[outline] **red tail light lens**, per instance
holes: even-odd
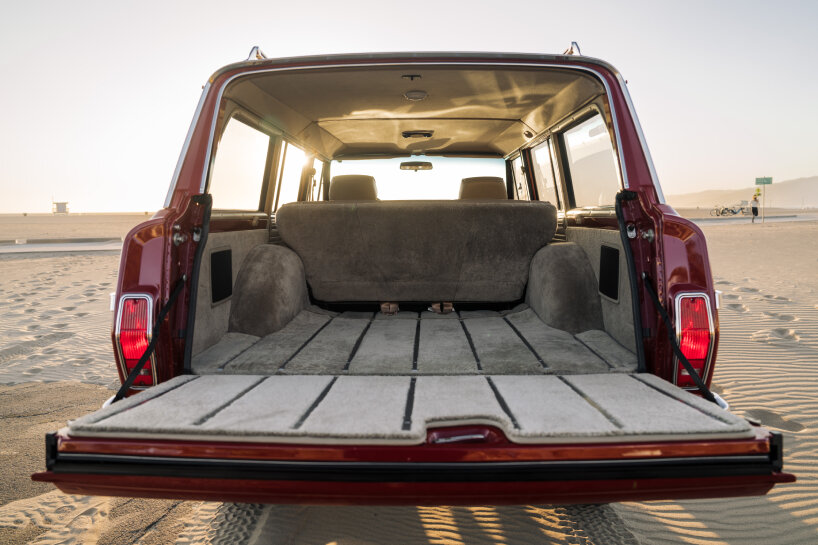
[[[127,376],[134,369],[147,348],[150,341],[150,300],[146,297],[131,297],[122,299],[117,332],[120,351]],[[152,386],[154,382],[154,362],[152,356],[150,361],[144,366],[134,381],[133,386]]]
[[[704,295],[689,295],[685,294],[677,297],[677,336],[681,350],[697,373],[704,379],[709,357],[713,336],[712,318],[708,298]],[[676,362],[677,371],[676,378],[677,385],[683,387],[694,387],[695,383],[687,371],[680,362]]]

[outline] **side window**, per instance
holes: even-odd
[[[516,200],[530,200],[527,187],[527,182],[524,169],[522,155],[520,155],[512,160],[512,167],[514,178],[515,196]]]
[[[534,174],[535,181],[540,201],[548,201],[557,206],[559,202],[552,160],[551,140],[550,138],[532,150],[532,154]]]
[[[260,209],[260,199],[268,153],[270,137],[232,117],[228,122],[219,142],[209,184],[209,193],[213,196],[213,209],[257,211]]]
[[[288,142],[285,142],[283,152],[283,165],[280,172],[274,209],[276,210],[284,204],[298,200],[298,193],[301,179],[302,171],[306,163],[307,157],[306,153],[300,148]]]
[[[565,132],[562,136],[566,157],[567,168],[573,193],[575,207],[611,206],[615,204],[615,196],[619,189],[619,177],[613,148],[608,131],[601,116],[598,114]]]

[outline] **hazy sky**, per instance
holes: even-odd
[[[252,45],[259,45],[269,57],[348,52],[439,50],[560,53],[573,41],[578,41],[584,54],[604,59],[620,69],[627,81],[666,195],[712,188],[738,188],[752,185],[755,176],[770,175],[777,181],[818,174],[818,31],[818,1],[599,2],[531,1],[519,2],[333,1],[183,2],[179,1],[99,2],[63,1],[6,2],[0,20],[0,106],[0,212],[48,212],[52,198],[69,201],[72,211],[153,211],[161,206],[203,84],[211,73],[224,64],[245,59]]]

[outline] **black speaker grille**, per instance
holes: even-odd
[[[232,295],[232,253],[230,249],[220,251],[211,253],[211,276],[212,302],[215,303],[224,300]]]
[[[599,285],[599,292],[608,297],[614,300],[618,300],[619,274],[619,250],[608,246],[602,245],[600,250]]]

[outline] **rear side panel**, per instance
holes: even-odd
[[[190,199],[182,210],[162,210],[152,219],[134,228],[124,239],[116,296],[118,306],[127,294],[144,294],[151,298],[152,314],[149,318],[151,329],[178,279],[185,277],[184,288],[167,318],[159,327],[158,333],[160,337],[155,353],[157,381],[161,383],[182,373],[183,369],[187,316],[191,294],[189,281],[192,271],[197,248],[199,244],[204,215],[207,209],[206,200],[196,197]],[[113,325],[112,338],[120,379],[124,382],[123,364],[116,336],[117,324]],[[118,307],[113,316],[119,316]]]
[[[662,274],[665,284],[664,294],[659,292],[660,297],[672,318],[676,321],[674,300],[679,294],[695,292],[705,293],[709,299],[709,304],[712,314],[714,334],[710,360],[704,380],[708,386],[712,379],[718,346],[719,330],[717,305],[705,238],[700,228],[690,221],[679,216],[669,206],[663,205],[659,207],[663,211],[661,226],[662,246],[664,258],[658,271]],[[674,358],[669,345],[665,343],[658,343],[657,374],[669,381],[673,381],[674,365]],[[663,324],[656,323],[657,334],[660,339],[667,339],[667,331]]]

